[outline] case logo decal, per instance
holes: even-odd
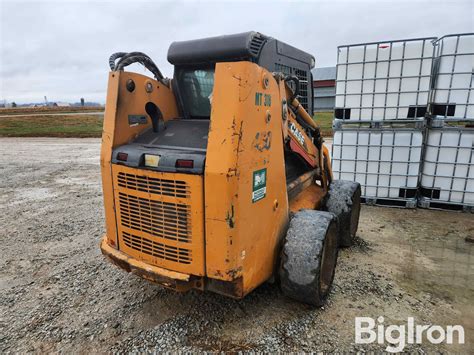
[[[299,130],[293,122],[292,121],[289,125],[290,131],[292,134],[296,139],[302,146],[306,146],[305,143],[305,138],[301,131]]]

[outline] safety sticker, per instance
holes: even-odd
[[[253,182],[252,201],[253,203],[258,201],[262,199],[266,196],[266,181],[267,169],[265,168],[253,172]]]

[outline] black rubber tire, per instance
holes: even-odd
[[[348,247],[352,245],[357,231],[360,213],[361,188],[359,183],[351,181],[339,180],[334,180],[331,184],[325,206],[326,211],[334,213],[338,217],[339,233],[339,247]]]
[[[301,302],[319,307],[324,304],[332,285],[338,255],[337,238],[337,220],[335,215],[329,212],[310,210],[301,210],[292,216],[282,250],[279,273],[281,288],[284,295]]]

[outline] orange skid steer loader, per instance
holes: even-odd
[[[101,251],[112,263],[129,272],[178,291],[193,289],[208,290],[236,298],[242,298],[265,281],[278,280],[284,294],[299,301],[318,306],[323,304],[330,290],[334,275],[339,246],[349,246],[356,233],[360,209],[360,185],[354,182],[333,180],[329,153],[323,142],[319,128],[308,113],[312,111],[312,70],[315,62],[313,56],[275,39],[256,32],[171,43],[167,60],[174,65],[173,79],[166,79],[148,56],[140,52],[116,53],[111,57],[101,154],[101,164],[106,223],[106,234],[101,243]],[[123,70],[132,63],[141,63],[153,74],[153,78]]]

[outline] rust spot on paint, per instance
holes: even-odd
[[[240,267],[233,269],[227,271],[226,274],[232,278],[230,279],[235,279],[239,277],[240,277],[241,271],[242,271],[242,267],[240,265]]]
[[[214,272],[214,276],[219,277],[223,277],[223,273],[219,270],[217,270]]]
[[[237,131],[236,126],[233,122],[233,136],[237,136],[238,138],[237,144],[236,151],[237,154],[241,152],[243,152],[242,144],[243,136],[243,123],[242,121],[238,130]]]
[[[262,132],[257,132],[254,140],[252,144],[258,151],[263,152],[264,150],[268,150],[271,148],[271,144],[272,132],[270,131],[266,131]]]
[[[234,214],[234,207],[235,206],[231,205],[231,210],[227,212],[226,221],[229,227],[230,228],[234,228],[235,223]]]
[[[237,174],[237,169],[235,168],[229,168],[227,173],[226,175],[228,178],[234,176],[238,175]]]

